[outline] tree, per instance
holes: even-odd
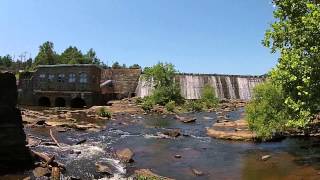
[[[319,91],[320,87],[320,7],[320,0],[274,0],[273,2],[277,7],[274,12],[274,16],[277,20],[265,34],[265,39],[263,42],[265,46],[271,48],[272,53],[279,52],[280,56],[277,66],[270,73],[272,81],[281,87],[284,92],[285,99],[285,103],[289,110],[292,120],[288,123],[294,126],[303,127],[307,125],[310,120],[312,115],[320,111],[320,95]]]
[[[37,55],[35,58],[35,62],[34,65],[51,65],[59,63],[58,60],[58,56],[54,50],[54,44],[52,42],[46,41],[46,42],[41,45],[40,45],[38,54]]]
[[[84,57],[81,51],[77,49],[77,47],[73,46],[75,47],[69,46],[61,55],[61,59],[62,63],[67,64],[85,64],[86,62]]]
[[[269,80],[266,81],[254,87],[254,91],[253,96],[250,102],[246,105],[245,109],[246,119],[248,120],[249,128],[254,131],[255,131],[257,135],[260,139],[265,140],[272,139],[275,135],[280,134],[286,129],[286,125],[288,122],[289,115],[287,111],[287,108],[284,102],[284,95],[281,87],[276,85]]]
[[[113,69],[121,69],[122,67],[119,63],[118,61],[117,61],[113,63],[112,66]]]
[[[131,69],[141,69],[141,66],[137,64],[134,64],[129,67]]]
[[[179,85],[175,80],[175,76],[177,72],[173,64],[169,63],[163,63],[159,62],[159,63],[155,65],[152,67],[148,67],[144,69],[143,77],[149,84],[153,85],[153,89],[154,89],[150,98],[151,98],[153,103],[156,104],[164,105],[171,101],[173,101],[178,104],[179,104],[183,103],[184,99],[181,95]]]
[[[91,47],[88,52],[84,55],[86,65],[87,64],[91,64],[102,65],[102,63],[98,57],[97,59],[96,53]]]
[[[1,57],[0,55],[0,66],[6,67],[7,68],[12,66],[13,62],[13,61],[12,57],[8,54],[8,55]]]

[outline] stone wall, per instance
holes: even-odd
[[[16,108],[17,102],[17,92],[16,79],[13,74],[5,73],[4,74],[0,73],[0,118],[0,174],[7,173],[11,171],[20,170],[31,166],[32,160],[29,149],[26,146],[26,136],[23,129],[21,113],[19,109]]]
[[[135,95],[135,91],[138,84],[139,78],[141,74],[141,69],[107,69],[102,72],[102,73],[101,77],[102,81],[112,80],[113,81],[113,85],[112,89],[113,93],[114,94],[119,98],[134,96]]]

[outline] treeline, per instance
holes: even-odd
[[[142,68],[138,64],[134,64],[130,66],[123,64],[122,65],[117,61],[113,63],[110,67],[97,57],[96,52],[91,48],[85,53],[81,52],[76,46],[70,46],[64,50],[60,55],[54,49],[54,44],[48,41],[39,46],[39,51],[37,55],[36,55],[34,59],[30,58],[24,61],[23,58],[16,60],[9,55],[1,57],[0,55],[0,69],[4,69],[16,71],[21,70],[33,70],[36,66],[41,65],[69,64],[95,64],[100,66],[104,68],[112,68],[116,69],[123,68],[128,68],[137,69]]]

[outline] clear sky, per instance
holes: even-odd
[[[93,48],[97,53],[98,57],[106,63],[110,64],[115,61],[122,63],[131,64],[137,63],[143,66],[151,66],[159,61],[170,62],[176,65],[177,69],[182,72],[237,74],[253,74],[257,75],[264,74],[274,66],[277,60],[275,55],[270,54],[270,50],[261,45],[265,30],[273,20],[272,14],[273,8],[270,0],[0,0],[0,55],[11,54],[17,56],[25,51],[33,57],[37,54],[39,45],[46,41],[52,41],[58,54],[70,45],[78,47],[82,52],[86,52],[89,48]]]

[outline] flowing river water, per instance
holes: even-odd
[[[196,113],[188,115],[197,117],[196,123],[184,124],[174,119],[172,115],[165,116],[161,115],[128,115],[124,114],[117,117],[118,121],[107,121],[105,130],[98,132],[89,132],[72,130],[65,132],[60,132],[54,131],[55,136],[63,146],[61,149],[55,146],[39,146],[32,148],[35,150],[48,153],[56,156],[56,159],[66,165],[66,170],[63,175],[64,177],[71,176],[78,177],[82,179],[98,179],[107,177],[102,174],[96,173],[95,162],[103,162],[109,164],[117,177],[127,177],[131,175],[135,169],[147,168],[160,175],[180,180],[197,179],[201,180],[210,179],[246,179],[250,180],[271,179],[320,179],[320,139],[316,138],[288,138],[279,142],[258,143],[246,142],[239,142],[220,140],[211,138],[206,135],[206,127],[210,127],[216,120],[217,115],[214,113]],[[120,163],[113,154],[114,151],[123,148],[131,148],[135,154],[134,157],[134,163],[127,165]],[[37,137],[50,140],[49,132],[49,128],[25,128],[26,133]],[[165,137],[160,133],[168,129],[177,129],[181,129],[182,135],[176,138]],[[242,110],[230,112],[230,117],[234,120],[239,118]],[[193,168],[203,172],[204,176],[195,176],[192,171]],[[271,155],[271,158],[266,161],[261,160],[262,155]],[[83,144],[75,145],[79,140],[87,140]],[[181,155],[181,158],[175,158],[176,154]],[[9,179],[8,175],[2,179]],[[32,172],[26,172],[27,175]]]

